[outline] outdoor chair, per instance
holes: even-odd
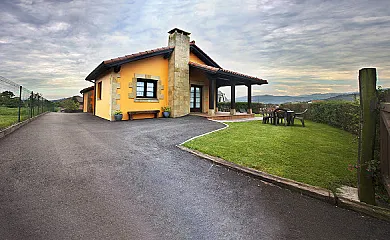
[[[280,123],[281,125],[283,122],[286,127],[287,123],[287,111],[286,111],[283,109],[278,109],[274,111],[275,117],[275,125],[278,125]]]
[[[302,125],[302,127],[305,127],[304,120],[304,114],[309,110],[307,109],[303,112],[299,113],[295,113],[292,119],[292,125],[294,125],[294,120],[297,119],[301,121]]]
[[[273,124],[274,122],[274,111],[271,109],[264,109],[262,110],[263,120],[263,124],[268,123],[269,123]]]

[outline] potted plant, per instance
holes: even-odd
[[[115,122],[116,121],[121,121],[123,117],[122,111],[118,110],[117,109],[114,113]]]
[[[164,118],[168,118],[170,115],[171,109],[168,105],[167,107],[162,107],[162,111],[163,115]]]

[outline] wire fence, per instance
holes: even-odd
[[[0,76],[0,130],[16,123],[21,122],[45,112],[50,111],[54,111],[54,104],[50,101],[42,97],[42,94],[31,91],[21,86],[6,78]]]

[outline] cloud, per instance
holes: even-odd
[[[0,1],[0,74],[33,90],[41,92],[48,98],[57,98],[79,94],[79,90],[90,85],[84,79],[101,61],[123,55],[167,45],[167,32],[175,26],[191,32],[191,37],[196,40],[197,44],[224,68],[255,76],[269,80],[269,85],[253,86],[254,93],[287,95],[308,94],[318,92],[351,92],[357,90],[357,78],[358,70],[363,67],[376,67],[378,71],[378,83],[384,87],[390,87],[390,16],[390,7],[386,1],[378,1],[372,2],[360,0],[354,1],[269,1],[212,1],[208,0],[194,1],[129,1],[121,0],[114,3],[110,0],[94,1]],[[237,87],[237,97],[246,95],[246,87]],[[230,89],[222,88],[226,93],[230,96]]]

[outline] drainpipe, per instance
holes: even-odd
[[[95,114],[96,112],[96,79],[94,82],[94,96],[93,101],[94,99],[93,108],[93,115],[97,115]]]

